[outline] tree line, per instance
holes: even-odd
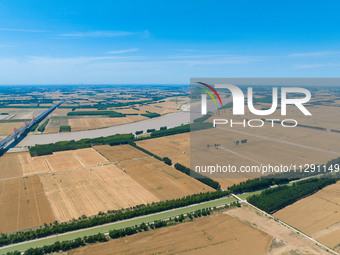
[[[46,120],[39,126],[38,131],[40,132],[44,132],[45,130],[45,128],[49,121],[49,119]]]
[[[59,151],[74,150],[84,148],[88,148],[94,145],[102,145],[106,144],[113,145],[125,144],[129,142],[127,141],[133,140],[134,136],[133,134],[117,134],[112,136],[106,137],[102,137],[91,139],[84,139],[77,141],[73,140],[69,141],[62,141],[55,143],[49,144],[37,145],[30,147],[29,151],[32,157],[37,156],[53,154],[53,152]]]
[[[161,114],[152,112],[148,112],[150,113],[139,114],[142,116],[150,118],[153,118],[161,116]]]
[[[126,227],[126,228],[110,230],[108,237],[101,233],[94,235],[89,236],[85,236],[82,238],[77,238],[73,240],[68,240],[60,242],[58,241],[51,245],[46,245],[42,247],[35,248],[31,248],[25,251],[23,255],[40,255],[47,254],[55,252],[66,251],[90,244],[100,242],[106,242],[110,239],[116,239],[121,238],[142,232],[153,230],[180,223],[193,220],[192,219],[210,215],[213,211],[222,209],[226,208],[230,208],[241,205],[237,202],[234,202],[229,205],[226,205],[222,208],[210,207],[197,210],[191,213],[184,214],[180,214],[179,216],[165,220],[159,220],[149,223],[141,223],[140,225],[136,225],[132,227]],[[20,255],[21,253],[17,251],[7,253],[7,255]]]
[[[286,185],[264,190],[260,194],[249,197],[247,201],[257,207],[269,213],[273,213],[297,201],[302,198],[312,194],[316,192],[326,186],[332,184],[336,183],[338,179],[332,178],[312,178],[310,179],[304,180],[294,183],[290,186]]]
[[[107,116],[111,118],[120,117],[125,117],[126,115],[119,112],[113,111],[73,111],[68,113],[67,112],[67,116],[88,116],[99,115],[103,115]]]
[[[175,169],[176,169],[184,173],[189,176],[194,178],[199,181],[213,188],[214,189],[219,190],[221,185],[217,182],[208,177],[207,177],[195,172],[188,168],[178,163],[174,164]],[[172,162],[170,158],[166,157],[162,158],[155,154],[139,146],[134,142],[129,140],[129,144],[139,150],[161,161],[170,166],[172,165]]]
[[[191,195],[182,198],[150,203],[152,204],[143,204],[128,208],[117,210],[109,210],[107,213],[101,212],[97,215],[92,217],[88,217],[84,216],[68,222],[60,223],[56,221],[50,224],[46,224],[40,228],[23,231],[19,231],[15,233],[7,234],[1,234],[0,239],[0,247],[6,245],[12,244],[25,241],[48,236],[55,234],[67,232],[91,227],[122,220],[130,219],[136,217],[155,213],[163,211],[182,207],[212,200],[224,197],[230,195],[230,191],[216,191],[212,192],[208,192]]]
[[[280,173],[268,175],[260,178],[249,179],[238,184],[234,184],[227,189],[236,194],[255,191],[268,188],[274,185],[279,185],[286,184],[291,181],[323,174],[326,176],[326,174],[330,174],[332,172],[332,168],[334,173],[336,168],[334,165],[340,165],[340,157],[329,161],[325,165],[325,172],[323,167],[321,167],[322,172],[316,171],[307,171],[307,168],[303,171],[292,171],[284,173]],[[337,173],[337,176],[332,177],[338,178],[340,173]]]
[[[209,123],[190,123],[192,124],[187,124],[172,128],[170,128],[154,131],[151,133],[151,137],[149,138],[153,138],[166,136],[178,134],[183,133],[200,130],[203,129],[211,128],[213,124]]]
[[[190,176],[203,183],[217,190],[220,190],[220,184],[216,181],[206,176],[200,174],[196,172],[191,170],[191,169],[184,166],[178,163],[177,163],[174,165],[175,169],[176,169],[184,173],[189,176]]]

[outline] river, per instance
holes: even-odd
[[[33,135],[29,134],[24,140],[20,142],[19,146],[33,146],[37,144],[45,144],[54,143],[59,141],[63,141],[78,140],[86,138],[93,138],[104,137],[113,135],[118,134],[122,134],[133,133],[136,131],[143,130],[145,133],[147,129],[159,129],[163,126],[170,128],[189,123],[190,119],[190,111],[182,111],[175,113],[159,117],[121,125],[98,129],[65,133],[36,134]]]

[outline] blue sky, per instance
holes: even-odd
[[[0,84],[188,84],[190,77],[339,77],[340,63],[340,1],[308,1],[300,0],[270,1],[221,1],[190,1],[164,1],[112,1],[75,1],[56,1],[38,0],[26,1],[12,0],[8,1],[0,0]]]

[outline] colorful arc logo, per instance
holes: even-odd
[[[206,115],[207,113],[207,98],[206,94],[207,94],[211,97],[216,107],[218,107],[218,105],[213,94],[208,90],[204,88],[198,87],[200,89],[205,92],[207,93],[201,95],[201,113],[202,115]],[[211,86],[205,83],[201,82],[196,82],[206,87],[212,91],[217,97],[222,107],[222,102],[220,97],[216,90]]]
[[[222,107],[222,102],[220,97],[216,90],[211,86],[205,83],[199,82],[198,83],[200,84],[207,87],[208,88],[216,95],[219,100],[219,101]],[[213,100],[216,106],[217,106],[217,103],[214,97],[211,92],[206,89],[202,88],[199,88],[202,90],[206,92]]]

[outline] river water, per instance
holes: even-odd
[[[145,133],[147,129],[158,129],[163,126],[170,128],[189,123],[190,119],[190,111],[182,111],[175,113],[166,115],[161,117],[149,119],[131,123],[110,127],[98,129],[65,133],[38,134],[33,135],[29,134],[24,140],[20,142],[19,146],[33,146],[37,144],[45,144],[54,143],[60,141],[78,140],[86,138],[93,138],[104,137],[113,135],[118,134],[122,134],[133,133],[136,131],[143,130]]]

